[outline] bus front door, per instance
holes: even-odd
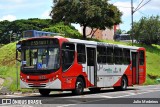
[[[132,52],[132,84],[139,84],[139,65],[138,56],[138,52]]]
[[[96,48],[92,47],[87,47],[87,70],[88,78],[91,84],[95,86],[96,86],[96,77],[97,79],[96,74]]]

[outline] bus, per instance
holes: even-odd
[[[50,94],[51,91],[71,91],[75,94],[80,95],[84,93],[84,88],[88,88],[92,92],[98,91],[102,88],[107,88],[112,87],[116,90],[126,90],[128,86],[132,86],[136,84],[136,85],[145,83],[146,77],[146,53],[145,48],[141,47],[128,46],[99,42],[67,38],[59,36],[41,36],[39,37],[29,38],[21,40],[17,43],[16,54],[16,59],[21,62],[20,73],[20,87],[23,88],[38,89],[40,94],[45,96]]]
[[[132,38],[131,38],[130,34],[115,34],[114,39],[116,41],[128,42],[132,42]],[[137,39],[136,41],[133,37],[133,43],[137,43]]]
[[[42,31],[32,30],[27,30],[23,32],[23,38],[31,38],[35,37],[48,36],[54,36],[59,35],[59,33],[55,33]]]

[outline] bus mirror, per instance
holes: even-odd
[[[20,44],[16,44],[16,51],[17,49],[20,53],[21,51],[21,45]]]
[[[16,44],[16,60],[20,62],[21,62],[21,59],[19,58],[19,54],[21,51],[21,45],[20,44]]]
[[[20,62],[21,62],[21,58],[20,60],[19,55],[18,53],[20,52],[17,50],[16,50],[16,60]]]

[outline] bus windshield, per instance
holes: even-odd
[[[22,52],[22,69],[32,69],[41,70],[54,69],[58,69],[60,66],[59,49],[58,47],[53,47],[47,48],[47,47],[45,48],[40,48],[24,49]]]

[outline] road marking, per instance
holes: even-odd
[[[131,95],[136,95],[136,93],[127,93]]]
[[[119,98],[124,97],[137,95],[142,94],[153,92],[153,91],[146,91],[148,92],[137,93],[133,95],[128,95],[118,96],[114,98]],[[155,90],[154,92],[159,91],[160,91],[160,90]]]
[[[68,104],[66,105],[61,105],[56,107],[65,107],[77,105],[78,104]]]
[[[6,96],[9,97],[24,97],[24,96],[12,95],[5,95],[6,98]]]
[[[108,98],[113,98],[115,97],[107,96],[102,95],[101,97]]]

